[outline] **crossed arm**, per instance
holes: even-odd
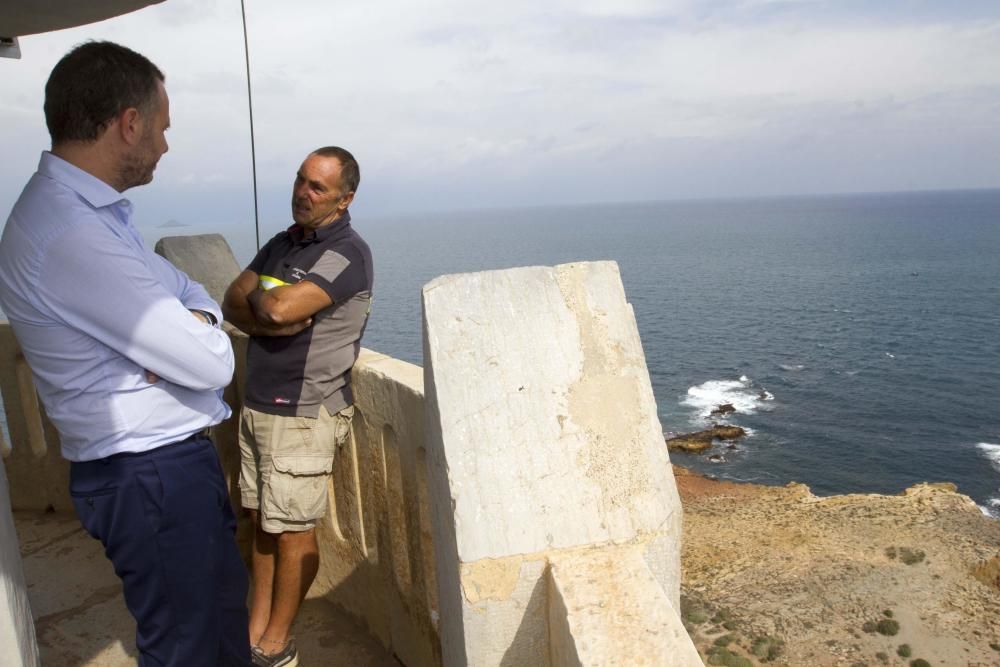
[[[258,287],[259,276],[255,271],[245,270],[233,282],[226,291],[222,306],[222,311],[225,319],[249,335],[258,336],[288,336],[299,332],[312,324],[312,315],[333,304],[330,296],[319,286],[306,280],[293,285],[284,285],[265,291]]]

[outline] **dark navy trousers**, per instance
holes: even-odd
[[[78,516],[90,535],[101,541],[123,584],[125,603],[137,622],[136,642],[141,667],[181,666],[188,667],[247,667],[251,665],[246,600],[249,580],[235,541],[236,523],[219,460],[211,440],[203,436],[196,436],[141,454],[120,454],[94,461],[72,464],[70,490]]]

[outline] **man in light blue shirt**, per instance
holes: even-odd
[[[56,65],[46,85],[45,113],[52,144],[12,210],[0,242],[0,301],[31,368],[45,410],[60,434],[63,455],[71,461],[71,495],[84,528],[101,541],[123,584],[125,600],[136,621],[140,665],[250,665],[246,603],[247,575],[234,540],[235,522],[218,457],[204,430],[228,418],[231,412],[220,396],[233,375],[234,359],[229,337],[218,327],[222,312],[202,287],[146,247],[131,221],[132,207],[122,192],[150,182],[158,160],[168,150],[164,134],[169,124],[169,105],[162,72],[142,55],[110,42],[89,42],[75,48]]]

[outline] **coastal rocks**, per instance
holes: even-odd
[[[736,410],[732,403],[725,403],[719,405],[710,412],[710,416],[721,416],[729,414],[736,412]]]
[[[665,440],[670,451],[678,450],[693,453],[700,452],[710,448],[715,440],[731,441],[747,435],[742,427],[726,425],[713,425],[711,428],[693,433],[682,434]]]

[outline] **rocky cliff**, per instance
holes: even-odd
[[[871,495],[815,496],[802,484],[774,487],[714,481],[674,466],[684,509],[682,610],[686,625],[708,665],[761,665],[875,667],[880,665],[993,667],[1000,664],[1000,522],[983,516],[971,499],[955,492],[953,484],[920,484],[896,496]]]

